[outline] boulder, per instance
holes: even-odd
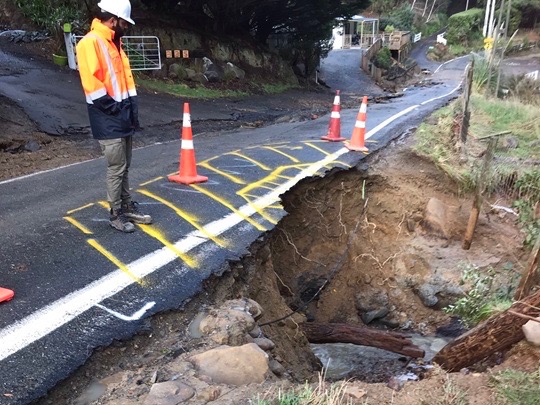
[[[523,332],[527,341],[532,344],[536,346],[540,346],[540,316],[535,321],[531,320],[524,324],[522,327]]]
[[[243,80],[245,77],[245,71],[239,68],[230,62],[229,62],[225,65],[224,70],[224,77],[225,81],[239,80]]]
[[[191,357],[190,360],[201,375],[210,377],[213,383],[234,385],[239,386],[254,383],[260,383],[264,381],[269,370],[269,362],[267,354],[254,343],[250,343],[245,345],[236,347],[226,346],[222,346]]]
[[[447,239],[449,238],[449,232],[448,215],[449,207],[441,201],[435,198],[431,198],[428,203],[424,211],[424,216],[421,222],[422,228],[429,234]]]
[[[188,400],[194,396],[195,390],[190,386],[179,381],[166,381],[168,382],[157,383],[153,384],[148,395],[145,400],[144,405],[175,405]]]
[[[188,78],[188,74],[185,67],[178,63],[174,63],[172,64],[171,64],[168,70],[168,76],[170,79],[183,80],[187,79]]]

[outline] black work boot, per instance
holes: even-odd
[[[122,204],[122,210],[126,218],[130,221],[141,224],[152,224],[152,217],[149,215],[141,212],[138,207],[139,204],[136,202],[130,201],[132,202]]]
[[[122,209],[114,209],[116,210],[110,209],[110,220],[109,222],[110,226],[122,232],[126,233],[130,233],[135,231],[135,227],[129,220],[126,216]]]

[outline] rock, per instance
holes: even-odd
[[[193,363],[200,374],[210,377],[214,383],[236,385],[243,385],[253,383],[260,383],[264,381],[266,374],[270,371],[267,354],[254,343],[250,343],[239,347],[222,346],[194,356],[189,360]]]
[[[445,307],[454,302],[464,294],[463,290],[460,286],[456,285],[449,281],[444,279],[439,276],[434,276],[421,285],[414,289],[414,291],[422,301],[426,307],[434,307],[438,309]]]
[[[40,144],[36,141],[35,140],[31,140],[25,144],[24,149],[26,151],[31,152],[35,152],[41,149],[41,148]]]
[[[255,322],[252,316],[248,313],[241,310],[232,309],[212,310],[209,315],[201,321],[199,326],[200,330],[203,334],[209,336],[215,342],[219,344],[240,345],[246,343],[246,336],[249,331],[253,330],[255,326]]]
[[[197,399],[205,402],[209,402],[217,400],[220,397],[221,393],[221,389],[218,387],[207,387],[198,391]]]
[[[361,318],[364,323],[364,324],[368,324],[372,322],[372,321],[376,319],[383,318],[389,313],[389,309],[387,308],[379,308],[379,309],[371,311],[361,314]]]
[[[190,386],[179,381],[168,381],[165,382],[153,384],[147,397],[144,402],[145,405],[175,405],[188,400],[194,396],[195,390]]]
[[[396,377],[391,377],[387,384],[387,386],[395,391],[399,391],[404,387],[405,383],[405,381]]]
[[[224,78],[226,81],[237,80],[243,80],[245,77],[245,71],[244,71],[236,66],[230,62],[229,62],[225,65],[224,70]]]
[[[255,338],[254,341],[254,343],[262,349],[262,350],[269,351],[275,348],[275,345],[273,341],[267,338]]]
[[[224,71],[221,67],[214,63],[208,58],[204,57],[203,60],[204,64],[204,68],[203,75],[207,78],[208,82],[218,82],[223,81],[224,77]]]
[[[247,298],[242,299],[230,300],[225,302],[222,306],[222,308],[228,308],[232,309],[239,310],[249,313],[257,321],[263,314],[263,310],[261,306],[255,301],[251,299]]]
[[[367,392],[365,390],[353,385],[347,385],[344,390],[344,397],[346,398],[350,398],[354,400],[358,400],[362,398],[366,395]]]
[[[257,325],[250,331],[249,330],[249,335],[254,339],[262,337],[263,335],[261,328]]]
[[[428,203],[424,211],[424,215],[421,224],[423,229],[428,233],[432,235],[448,239],[449,235],[448,217],[447,212],[449,211],[449,207],[441,201],[435,198],[431,198]]]
[[[540,323],[532,320],[530,320],[522,326],[522,329],[526,339],[528,342],[536,346],[540,346]],[[540,316],[535,320],[540,321]]]
[[[171,64],[168,70],[168,77],[172,79],[183,80],[187,79],[188,78],[188,74],[185,67],[178,63],[174,63],[172,64]]]
[[[274,359],[271,359],[269,362],[269,366],[271,371],[277,376],[279,377],[283,376],[286,372],[286,370],[280,362]]]
[[[368,324],[374,320],[385,317],[389,312],[389,300],[386,291],[367,285],[361,289],[363,290],[355,295],[355,301],[356,307],[359,312],[361,318],[364,323]]]

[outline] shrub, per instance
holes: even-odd
[[[448,18],[448,27],[446,35],[449,44],[463,44],[468,45],[473,40],[475,36],[480,30],[480,26],[484,12],[482,9],[474,8],[453,15]]]
[[[375,56],[374,62],[375,66],[376,66],[382,69],[387,69],[391,67],[392,63],[391,53],[389,49],[390,48],[384,47],[379,50]]]

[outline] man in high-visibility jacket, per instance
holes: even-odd
[[[86,98],[91,128],[94,137],[99,143],[107,162],[107,195],[110,206],[110,226],[123,232],[132,232],[136,229],[132,222],[148,224],[152,222],[152,218],[139,210],[137,203],[131,200],[128,176],[132,153],[132,134],[140,128],[138,117],[138,103],[135,84],[128,59],[121,46],[120,38],[134,22],[131,18],[131,5],[129,0],[101,0],[98,4],[99,11],[91,26],[91,31],[80,40],[76,48],[78,65],[82,84]]]

